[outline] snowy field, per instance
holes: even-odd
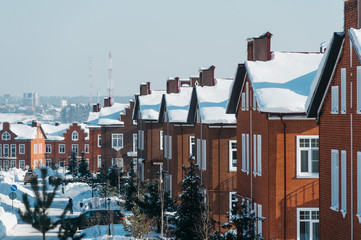
[[[18,169],[10,169],[8,172],[0,171],[0,240],[10,234],[13,235],[13,232],[19,221],[20,217],[17,211],[20,209],[25,210],[22,198],[22,194],[27,194],[31,204],[35,201],[34,193],[31,191],[30,185],[24,186],[23,183],[23,178],[26,172]],[[62,199],[66,199],[69,197],[73,197],[74,209],[74,216],[89,208],[90,201],[93,207],[94,208],[100,208],[104,206],[104,199],[96,197],[92,198],[91,188],[86,183],[70,183],[64,187],[64,193],[62,193],[62,187],[59,188],[57,198]],[[108,226],[96,226],[80,231],[86,233],[84,239],[108,239],[107,232]],[[111,226],[112,239],[117,240],[122,239],[135,239],[131,237],[126,237],[130,235],[121,224],[115,224]],[[11,186],[16,184],[17,188],[15,192],[17,195],[16,199],[10,200],[9,195],[12,191]],[[63,172],[56,172],[50,169],[47,176],[63,175]],[[115,203],[117,199],[112,197],[111,209],[118,208]],[[39,177],[40,175],[40,170],[33,170]],[[80,207],[80,202],[83,202],[83,208]],[[52,189],[50,185],[48,189]],[[125,213],[128,215],[132,213]]]

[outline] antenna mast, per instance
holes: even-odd
[[[92,105],[92,86],[93,74],[92,69],[93,71],[93,64],[92,57],[89,57],[89,73],[90,89],[90,95],[89,104]]]
[[[112,55],[110,51],[109,53],[109,67],[108,69],[109,73],[108,92],[108,96],[110,100],[110,104],[112,104],[113,100],[113,87],[112,72],[113,68],[112,67]]]

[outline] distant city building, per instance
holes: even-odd
[[[61,107],[66,107],[68,105],[67,100],[61,100],[60,103]]]
[[[35,93],[24,93],[23,96],[23,105],[25,106],[34,107],[38,107],[40,105],[39,102],[39,94],[34,92]]]

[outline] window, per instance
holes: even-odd
[[[4,170],[8,170],[9,168],[9,160],[5,160],[3,161],[4,163]]]
[[[75,153],[75,156],[78,156],[78,144],[72,144],[72,153]]]
[[[2,161],[0,159],[0,170],[2,170]]]
[[[190,136],[189,139],[189,156],[191,157],[193,156],[194,158],[195,154],[195,149],[196,151],[195,146],[195,138],[194,136]]]
[[[101,147],[101,135],[97,135],[97,146],[100,147]]]
[[[172,136],[165,135],[164,138],[164,157],[170,159],[172,158]]]
[[[20,169],[24,170],[25,168],[25,160],[19,160],[19,169]]]
[[[46,159],[46,167],[50,167],[51,165],[51,159]]]
[[[262,205],[260,204],[254,203],[254,207],[253,208],[256,218],[256,219],[254,223],[255,231],[259,236],[262,236],[262,218],[263,220],[262,213]]]
[[[10,164],[10,168],[16,168],[16,160],[11,160]]]
[[[51,153],[51,144],[45,144],[45,153]]]
[[[84,153],[89,153],[89,144],[84,144]]]
[[[345,114],[346,112],[346,68],[342,68],[341,71],[341,114]]]
[[[59,144],[59,153],[65,153],[65,144]]]
[[[123,158],[112,158],[112,166],[117,166],[117,167],[122,169],[123,171]]]
[[[34,154],[37,154],[38,148],[37,144],[34,144]]]
[[[341,209],[340,209],[343,216],[344,217],[345,217],[347,208],[347,202],[346,204],[347,194],[346,184],[347,178],[347,171],[346,166],[347,168],[346,159],[346,152],[347,151],[343,150],[341,152]]]
[[[262,172],[262,139],[261,135],[254,134],[253,137],[253,155],[254,153],[253,160],[254,168],[253,173],[254,171],[255,177],[257,175],[261,176]]]
[[[338,150],[333,150],[335,149],[331,150],[331,209],[338,211],[339,209],[339,154]]]
[[[253,106],[252,104],[253,110],[255,110],[257,109],[257,101],[255,92],[253,92]]]
[[[97,155],[97,167],[100,168],[102,167],[101,159],[101,155]]]
[[[319,141],[318,136],[297,136],[297,177],[303,178],[301,177],[317,178],[319,175]]]
[[[331,89],[331,113],[336,114],[338,114],[339,108],[338,104],[339,104],[338,94],[339,92],[338,86],[332,86]]]
[[[137,151],[137,147],[138,143],[137,145],[138,141],[137,138],[137,134],[133,134],[133,152],[136,152]]]
[[[164,135],[164,149],[163,154],[164,152],[164,158],[168,158],[168,136],[166,135]]]
[[[246,108],[246,104],[245,103],[246,97],[245,92],[242,92],[241,99],[241,110],[245,110]]]
[[[197,139],[197,163],[198,167],[200,167],[201,157],[201,152],[200,154],[201,146],[201,142],[200,144],[201,140],[199,139]]]
[[[163,131],[160,131],[160,143],[159,141],[160,146],[160,150],[163,150]]]
[[[42,135],[40,131],[38,132],[38,136],[41,140],[42,136]]]
[[[6,131],[2,134],[2,140],[6,140],[5,141],[12,139],[11,138],[10,134]]]
[[[9,145],[8,144],[4,144],[3,147],[3,156],[7,158],[8,156],[9,158]]]
[[[0,143],[0,157],[2,157],[2,145]]]
[[[39,154],[42,154],[43,150],[42,152],[43,149],[42,148],[42,143],[40,143],[39,146]]]
[[[237,141],[235,140],[230,140],[229,143],[229,171],[235,172],[236,170],[237,172]]]
[[[172,136],[168,136],[168,155],[169,159],[172,159]]]
[[[133,169],[136,174],[137,172],[137,167],[138,159],[137,158],[133,158]]]
[[[246,92],[245,99],[246,97],[245,102],[245,109],[248,110],[249,108],[249,83],[247,80],[246,85]]]
[[[304,240],[318,240],[319,238],[319,209],[317,208],[298,208],[297,211],[297,239]]]
[[[206,170],[206,140],[202,140],[202,170]]]
[[[19,144],[19,154],[25,154],[25,144]],[[0,147],[0,151],[1,153],[1,149]]]
[[[112,148],[116,149],[117,150],[121,149],[122,147],[123,149],[123,134],[112,134]]]
[[[357,66],[357,113],[361,113],[361,66]]]
[[[16,158],[16,144],[11,144],[11,156],[12,158]]]
[[[242,134],[242,169],[243,171],[248,173],[249,171],[249,134]]]
[[[361,152],[357,152],[357,212],[356,216],[358,217],[359,223],[361,223]]]
[[[229,212],[230,216],[232,213],[232,209],[236,207],[237,203],[238,203],[237,194],[236,192],[229,192]]]
[[[78,141],[78,133],[75,131],[73,131],[72,134],[72,141]]]

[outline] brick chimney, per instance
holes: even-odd
[[[270,32],[266,32],[266,33],[258,37],[253,38],[249,38],[247,44],[247,60],[250,61],[267,61],[271,60],[271,39],[272,35]]]
[[[109,98],[104,98],[104,107],[111,107],[112,105],[112,101],[111,97],[107,97]]]
[[[180,80],[180,85],[179,83],[180,87],[187,86],[191,86],[190,82],[191,84],[190,80]]]
[[[167,93],[179,93],[179,78],[177,77],[174,79],[171,78],[167,80],[166,87]]]
[[[202,69],[200,73],[200,83],[199,81],[200,86],[214,86],[215,84],[214,72],[215,66],[212,65],[212,66],[207,69]]]
[[[190,77],[190,86],[193,87],[194,87],[196,82],[198,82],[199,85],[199,79],[200,81],[199,77]]]
[[[361,1],[359,0],[349,0],[344,2],[344,20],[345,18],[344,27],[345,31],[351,28],[360,28],[361,26],[361,14],[360,16],[361,10]]]
[[[31,126],[33,127],[37,127],[38,125],[37,121],[33,120]]]
[[[151,93],[150,86],[150,82],[146,82],[148,83],[142,83],[140,86],[140,96],[147,95]]]
[[[10,125],[9,122],[3,122],[2,127],[3,125],[3,130],[9,130],[10,129]]]
[[[93,107],[93,112],[99,112],[101,108],[101,107],[100,103],[96,103],[98,104],[94,104]]]

